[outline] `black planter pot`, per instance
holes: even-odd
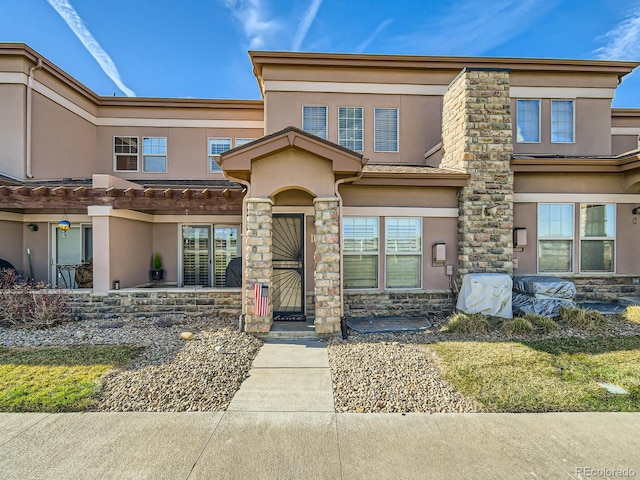
[[[163,269],[159,270],[152,270],[154,269],[150,270],[150,276],[152,281],[156,281],[163,280],[164,275],[164,271]]]

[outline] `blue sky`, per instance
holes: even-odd
[[[640,1],[600,0],[302,0],[293,1],[272,0],[0,0],[0,41],[24,42],[100,95],[256,99],[260,96],[247,54],[248,50],[292,50],[322,52],[440,55],[640,60]],[[640,107],[640,72],[627,77],[615,95],[614,107]]]

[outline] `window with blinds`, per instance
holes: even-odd
[[[378,217],[343,217],[343,250],[344,256],[343,261],[344,273],[343,284],[345,289],[372,288],[378,288],[379,222]]]
[[[422,222],[420,218],[396,218],[390,217],[385,219],[385,263],[386,267],[385,286],[389,288],[421,288],[422,243]]]
[[[208,156],[209,172],[219,172],[222,170],[215,160],[215,156],[219,155],[224,152],[231,149],[231,138],[208,138]]]
[[[183,228],[182,233],[183,265],[183,285],[188,286],[210,286],[209,274],[210,256],[210,228],[207,226],[189,226],[189,228]]]
[[[238,227],[214,227],[214,287],[226,287],[226,270],[227,266],[232,259],[238,256]]]
[[[309,133],[324,139],[327,139],[327,106],[303,106],[303,110],[302,129]]]
[[[374,108],[374,152],[398,152],[399,137],[398,120],[398,109],[394,108]]]

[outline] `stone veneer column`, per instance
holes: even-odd
[[[245,288],[243,300],[246,306],[244,323],[246,332],[268,332],[272,326],[273,308],[271,298],[269,302],[268,316],[255,316],[255,303],[254,286],[257,284],[268,285],[271,296],[272,290],[272,201],[267,198],[248,198],[246,202],[246,213],[244,234],[245,238]]]
[[[317,333],[328,334],[340,331],[340,319],[341,308],[340,285],[341,280],[340,271],[340,245],[339,241],[340,223],[337,197],[319,198],[314,198],[315,218],[315,266],[314,270],[315,288],[315,329]]]
[[[513,174],[510,167],[511,155],[513,151],[512,135],[509,70],[473,69],[469,68],[462,71],[449,86],[443,97],[443,129],[442,138],[444,154],[441,164],[443,168],[463,169],[472,176],[459,195],[458,248],[458,279],[465,274],[478,272],[511,274],[513,270]],[[486,205],[497,205],[497,213],[492,216],[485,213]]]

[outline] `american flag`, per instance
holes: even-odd
[[[255,316],[267,316],[269,308],[268,287],[267,285],[256,284],[254,287],[255,304],[254,311]]]

